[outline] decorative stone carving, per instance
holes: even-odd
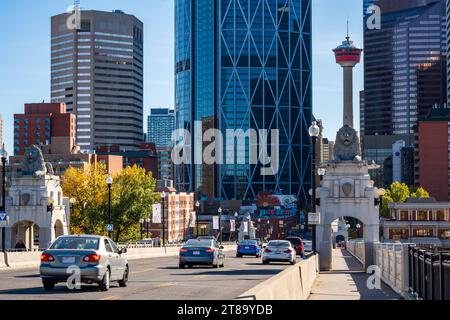
[[[48,167],[45,162],[41,149],[38,146],[35,145],[25,148],[25,152],[22,161],[22,175],[27,176],[33,176],[37,177],[44,176],[48,173]],[[52,166],[50,171],[53,171]]]
[[[361,150],[359,137],[355,129],[352,128],[345,124],[338,132],[336,137],[336,141],[334,151],[334,157],[336,162],[343,161],[348,161],[361,162]]]
[[[349,197],[352,191],[352,184],[348,182],[347,182],[342,185],[342,190],[345,196],[348,197]]]

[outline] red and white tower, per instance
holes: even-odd
[[[353,69],[359,62],[360,64],[361,54],[363,50],[357,46],[351,41],[347,31],[346,40],[342,42],[342,44],[333,50],[336,58],[336,62],[343,68],[344,80],[344,126],[347,125],[353,129]]]

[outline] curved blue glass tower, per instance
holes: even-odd
[[[188,129],[192,134],[190,156],[193,162],[176,168],[176,186],[181,190],[196,191],[204,197],[227,200],[255,199],[259,192],[273,192],[279,194],[290,194],[298,196],[300,201],[305,202],[311,185],[311,141],[307,133],[312,117],[311,0],[175,0],[176,18],[176,105],[177,127]],[[235,145],[235,141],[226,141],[226,130],[279,129],[279,171],[274,175],[260,175],[260,165],[250,163],[249,147],[244,152],[245,161],[216,165],[194,164],[193,158],[205,144],[198,140],[202,133],[209,128],[218,128],[225,138],[224,145]],[[201,121],[201,127],[194,128],[195,121]]]

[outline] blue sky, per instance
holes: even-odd
[[[8,151],[12,151],[13,137],[13,114],[23,112],[23,103],[49,101],[50,97],[50,17],[65,11],[74,2],[63,0],[16,0],[14,1],[0,1],[0,18],[2,22],[0,49],[1,72],[0,79],[0,108],[4,122],[4,138]],[[342,124],[342,70],[335,64],[331,49],[337,46],[345,37],[347,16],[350,20],[350,33],[355,42],[362,47],[362,0],[313,0],[313,74],[314,112],[316,117],[324,121],[325,135],[333,140],[335,133]],[[121,9],[127,13],[136,15],[145,24],[145,66],[144,101],[146,116],[152,106],[174,106],[174,71],[173,67],[174,53],[173,37],[174,33],[174,5],[172,0],[81,0],[82,8],[110,11],[114,9]],[[355,119],[359,119],[358,100],[358,93],[363,87],[363,69],[361,64],[355,70]]]

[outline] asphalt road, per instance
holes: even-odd
[[[155,258],[130,261],[130,281],[127,288],[120,288],[114,282],[108,292],[99,292],[97,285],[83,285],[81,290],[70,290],[62,283],[55,287],[54,291],[46,292],[42,287],[38,270],[0,271],[0,300],[135,300],[212,300],[216,299],[227,300],[234,299],[252,287],[282,271],[290,265],[280,264],[262,265],[261,260],[251,257],[235,258],[233,252],[229,252],[226,259],[225,268],[214,269],[210,267],[199,267],[178,269],[178,257]]]

